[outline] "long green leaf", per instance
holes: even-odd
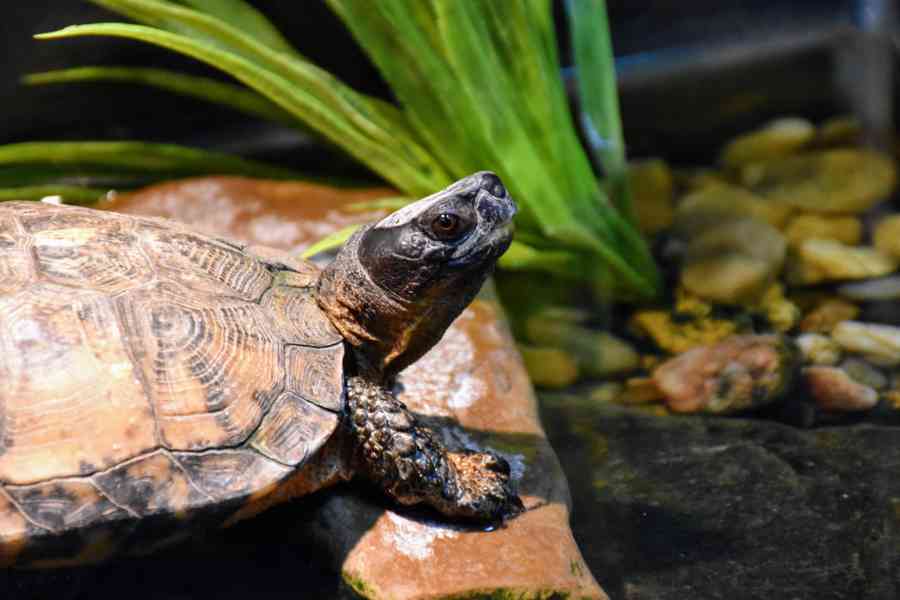
[[[605,0],[565,0],[572,41],[577,77],[577,86],[584,120],[587,126],[589,144],[601,164],[609,183],[610,195],[614,204],[627,219],[634,222],[624,140],[621,124],[614,58],[609,32]]]
[[[298,122],[292,115],[260,95],[245,88],[206,77],[188,75],[165,69],[128,67],[86,66],[75,68],[30,74],[23,78],[23,82],[29,85],[38,85],[79,82],[110,81],[142,84],[160,88],[180,94],[223,105],[256,117],[296,127]]]
[[[447,183],[450,178],[421,151],[414,152],[413,142],[404,139],[401,148],[395,145],[399,142],[368,119],[376,113],[359,113],[360,105],[353,105],[335,97],[330,75],[324,80],[316,78],[325,71],[311,69],[306,70],[309,86],[300,85],[239,55],[212,44],[150,27],[112,23],[68,27],[62,30],[37,36],[42,39],[51,39],[93,35],[113,36],[139,40],[173,50],[205,62],[230,74],[311,126],[365,164],[411,195],[427,194]],[[418,164],[411,162],[410,158],[423,158]],[[359,126],[364,120],[367,125],[364,131]],[[377,130],[378,136],[374,139],[370,136]],[[271,52],[262,48],[260,52]]]
[[[241,0],[177,0],[182,4],[190,6],[198,10],[214,16],[249,35],[258,41],[277,51],[289,53],[295,53],[294,49],[273,24],[261,13],[248,3]]]
[[[47,185],[45,186],[29,186],[9,188],[0,188],[0,201],[25,200],[39,200],[46,197],[55,196],[61,197],[66,203],[75,204],[93,204],[105,196],[109,190],[75,186]]]
[[[353,127],[372,141],[372,145],[385,148],[385,152],[408,164],[431,179],[431,188],[441,187],[450,182],[450,177],[433,161],[433,157],[421,148],[416,135],[409,126],[404,115],[393,106],[378,99],[368,97],[355,91],[298,54],[274,51],[239,29],[211,15],[159,0],[92,0],[97,3],[145,23],[244,58],[256,67],[270,72],[293,84],[335,115],[337,119]],[[316,128],[318,119],[315,115],[295,113],[296,117]],[[192,55],[197,58],[240,78],[223,65]],[[424,189],[404,190],[413,193],[425,193]],[[322,132],[339,145],[342,138],[336,139]],[[348,145],[359,147],[353,140],[348,140]],[[365,162],[365,152],[356,157]],[[374,170],[379,171],[377,165],[370,165]]]
[[[309,258],[319,253],[337,249],[342,245],[359,229],[360,225],[350,225],[338,231],[328,235],[316,242],[301,253],[301,258]]]
[[[137,173],[149,173],[164,172],[169,175],[207,174],[211,173],[232,174],[283,179],[295,179],[301,177],[297,172],[229,155],[169,144],[126,141],[122,142],[31,142],[11,144],[0,146],[0,166],[15,165],[46,165],[54,167],[81,167],[100,168]]]

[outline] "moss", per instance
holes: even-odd
[[[361,577],[347,571],[342,571],[341,575],[343,582],[357,594],[362,597],[367,598],[375,598],[374,591]]]
[[[584,570],[580,562],[576,560],[572,560],[570,563],[570,571],[572,575],[576,577],[580,577],[584,575]]]

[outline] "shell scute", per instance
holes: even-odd
[[[291,344],[315,347],[323,347],[332,346],[342,341],[342,337],[316,303],[312,287],[296,287],[288,285],[275,285],[264,296],[261,305],[268,310],[280,333],[287,342]]]
[[[263,454],[281,463],[298,466],[320,449],[338,426],[338,415],[309,402],[297,395],[289,392],[281,395],[251,439],[250,444]]]
[[[264,263],[249,256],[233,246],[214,239],[163,223],[141,220],[137,226],[144,246],[163,278],[175,281],[189,290],[209,297],[230,296],[253,302],[257,301],[272,284],[273,278]]]
[[[103,521],[122,520],[128,517],[126,511],[110,502],[93,484],[86,480],[68,479],[37,484],[28,486],[7,486],[6,490],[32,522],[51,532],[59,532],[75,529]]]
[[[179,514],[205,502],[212,502],[211,498],[203,494],[191,484],[190,480],[178,464],[166,452],[159,451],[140,457],[94,476],[93,480],[99,489],[117,504],[141,516],[160,514]]]
[[[30,250],[30,237],[25,235],[20,224],[13,214],[0,211],[0,296],[17,292],[22,289],[34,279],[34,265]]]
[[[163,445],[173,450],[198,450],[239,444],[246,440],[282,390],[284,384],[283,343],[267,322],[261,308],[257,304],[236,302],[217,304],[211,301],[202,307],[191,306],[157,294],[134,293],[117,299],[128,328],[134,330],[132,338],[133,352],[146,385],[149,399],[154,408]]]
[[[62,285],[99,292],[114,294],[143,284],[155,278],[154,267],[140,248],[137,235],[133,231],[133,221],[128,217],[113,218],[97,211],[62,209],[58,207],[47,206],[45,210],[28,212],[20,217],[24,229],[30,236],[30,250],[34,257],[38,274],[43,280]]]
[[[343,406],[344,392],[344,374],[343,369],[344,345],[340,343],[330,347],[319,348],[300,346],[289,346],[286,351],[287,383],[287,390],[321,407],[334,412],[339,412]]]
[[[175,452],[173,455],[185,471],[192,482],[203,492],[216,499],[236,499],[270,492],[274,486],[292,472],[292,468],[278,463],[251,449],[227,449],[196,453]]]
[[[156,430],[148,402],[123,340],[112,302],[104,296],[77,294],[41,283],[0,302],[0,388],[0,481],[18,484],[26,484],[51,478],[81,475],[111,466],[156,447]]]

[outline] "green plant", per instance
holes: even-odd
[[[605,9],[603,0],[570,0],[567,4],[581,79],[581,99],[589,125],[608,141],[596,156],[606,175],[606,187],[597,177],[578,139],[561,78],[551,0],[327,0],[390,84],[398,105],[359,93],[297,53],[266,18],[243,0],[91,0],[140,24],[106,23],[73,26],[37,37],[53,39],[100,35],[130,38],[163,47],[205,62],[236,79],[245,87],[159,70],[91,67],[33,75],[30,84],[93,79],[114,79],[143,82],[230,105],[258,117],[302,124],[359,160],[410,197],[428,194],[471,172],[487,168],[501,175],[520,205],[516,242],[500,263],[506,268],[544,270],[563,277],[604,282],[619,296],[654,297],[659,291],[659,277],[645,244],[632,222]]]

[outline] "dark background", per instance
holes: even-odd
[[[853,23],[860,21],[861,8],[849,0],[812,0],[785,2],[777,0],[610,0],[609,8],[618,63],[627,138],[631,155],[665,155],[676,160],[706,160],[722,138],[775,115],[793,113],[819,119],[847,108],[847,99],[835,86],[836,56],[852,46]],[[212,72],[197,62],[136,42],[107,38],[37,41],[30,36],[72,24],[122,19],[80,0],[32,0],[10,3],[0,24],[4,60],[0,64],[0,143],[57,139],[138,139],[185,143],[246,154],[316,168],[317,156],[297,134],[250,121],[232,111],[141,86],[102,83],[23,87],[18,81],[23,74],[51,69],[94,64],[158,66],[208,74]],[[253,3],[273,20],[301,52],[357,89],[388,97],[389,92],[373,67],[323,2],[285,2],[277,0],[257,0]],[[563,55],[568,53],[562,32]]]

